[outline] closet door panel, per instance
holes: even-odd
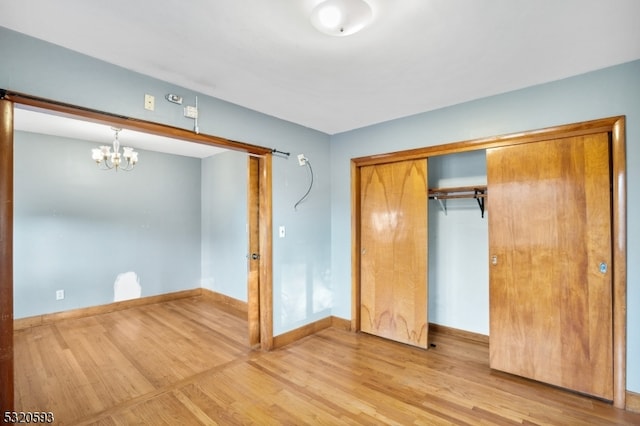
[[[491,149],[487,151],[489,196],[490,290],[490,367],[611,400],[613,396],[612,345],[611,208],[609,134],[591,135]]]
[[[361,331],[426,349],[428,328],[427,316],[427,207],[428,203],[427,164],[426,159],[360,167],[361,193],[361,289]]]

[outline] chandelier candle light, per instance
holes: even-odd
[[[120,151],[119,132],[123,129],[111,127],[111,128],[115,133],[115,137],[113,141],[112,147],[105,145],[92,149],[92,158],[101,170],[109,170],[113,169],[117,170],[129,171],[133,169],[138,161],[138,153],[132,147],[123,147],[123,152],[121,155]],[[113,152],[110,150],[113,146]]]

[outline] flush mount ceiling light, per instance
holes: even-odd
[[[310,19],[315,28],[326,34],[334,36],[345,36],[353,34],[359,31],[371,22],[373,15],[371,7],[365,0],[324,0],[317,5],[312,11]]]
[[[122,129],[112,127],[111,129],[115,132],[115,137],[112,144],[113,148],[113,152],[111,152],[111,146],[105,145],[92,149],[92,159],[97,163],[98,167],[104,170],[109,170],[111,169],[128,171],[132,170],[138,161],[138,152],[134,151],[132,147],[123,147],[123,152],[121,155],[120,150],[119,133]]]

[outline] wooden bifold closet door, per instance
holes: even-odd
[[[612,320],[612,273],[611,182],[609,133],[596,134],[496,148],[487,150],[490,263],[490,367],[609,400],[613,399]]]
[[[361,331],[423,348],[427,347],[428,328],[427,315],[427,215],[428,195],[426,159],[365,166],[360,168],[360,207],[361,218],[360,233],[361,251],[360,255]]]

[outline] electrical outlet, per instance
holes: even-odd
[[[56,290],[56,300],[63,300],[65,296],[64,294],[64,290],[62,289],[60,290]]]
[[[155,97],[151,95],[147,94],[145,94],[144,103],[144,108],[147,110],[154,111],[155,105]]]
[[[279,227],[279,238],[285,238],[286,232],[285,227],[286,226],[282,225],[280,226]]]
[[[305,165],[307,160],[304,155],[305,154],[300,154],[297,156],[298,160],[300,166],[304,166]]]

